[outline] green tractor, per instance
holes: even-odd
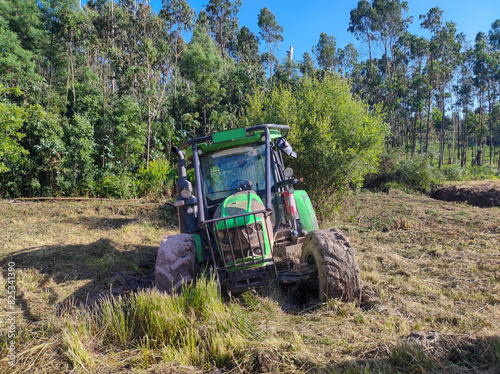
[[[294,177],[292,168],[285,168],[283,156],[298,157],[286,139],[290,127],[282,125],[267,124],[252,127],[227,130],[204,137],[191,140],[179,148],[173,147],[178,163],[177,199],[174,204],[178,210],[180,234],[164,237],[159,249],[155,269],[155,282],[158,289],[166,291],[180,290],[182,283],[192,281],[198,273],[209,267],[216,273],[221,288],[230,293],[237,293],[248,289],[267,286],[274,278],[297,294],[323,301],[328,297],[340,298],[347,301],[360,301],[360,282],[359,269],[352,249],[346,236],[337,229],[319,230],[315,212],[306,191],[292,188],[303,179]],[[194,168],[195,184],[194,189],[187,176],[187,170]]]

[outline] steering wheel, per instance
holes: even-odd
[[[247,185],[251,190],[251,182],[248,180],[247,180],[240,179],[233,182],[230,187],[230,190],[234,190],[239,188],[240,186],[245,185]]]

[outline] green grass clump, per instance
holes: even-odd
[[[223,302],[217,288],[217,282],[211,277],[198,279],[195,285],[186,286],[179,295],[167,295],[154,290],[144,290],[129,296],[106,297],[95,311],[89,315],[92,320],[91,328],[95,334],[101,334],[102,344],[109,347],[119,346],[125,349],[139,348],[143,350],[159,351],[164,360],[183,365],[194,365],[209,368],[213,363],[218,367],[230,367],[234,360],[241,356],[249,341],[255,340],[258,336],[256,329],[245,316],[242,309],[236,304]]]
[[[435,362],[432,357],[428,355],[423,347],[415,343],[411,343],[405,342],[395,347],[391,352],[390,361],[392,368],[406,372],[429,372],[434,368]]]
[[[89,334],[90,330],[86,324],[80,324],[76,325],[72,323],[68,323],[62,335],[63,341],[63,347],[66,357],[74,367],[88,368],[92,366],[93,363],[92,356],[88,349]]]

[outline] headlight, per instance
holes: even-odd
[[[292,177],[294,173],[292,168],[286,167],[288,168],[285,168],[284,172],[284,176],[287,178],[291,178]]]
[[[191,191],[185,189],[181,191],[181,197],[185,199],[189,198],[191,195]]]

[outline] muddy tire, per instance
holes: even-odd
[[[355,258],[354,251],[350,244],[348,239],[340,230],[334,229],[328,230],[318,230],[309,232],[306,237],[302,248],[301,263],[306,263],[317,268],[318,276],[318,298],[320,302],[324,302],[328,298],[338,298],[344,301],[354,301],[359,303],[361,286],[359,267]]]
[[[196,248],[193,236],[188,234],[179,234],[164,237],[159,248],[155,268],[155,282],[157,289],[161,291],[172,292],[180,291],[183,283],[188,283],[195,279],[196,273]]]

